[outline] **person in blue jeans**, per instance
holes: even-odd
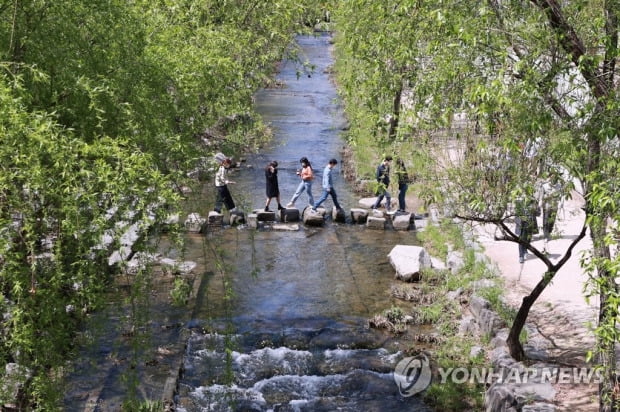
[[[338,210],[342,209],[338,202],[336,192],[333,186],[333,182],[332,173],[334,168],[337,164],[337,160],[333,158],[329,160],[329,161],[323,172],[322,183],[323,192],[319,199],[312,208],[313,212],[326,200],[328,196],[331,196],[334,205]]]
[[[306,157],[302,157],[300,161],[302,168],[297,171],[297,175],[302,179],[298,187],[291,200],[287,205],[287,207],[294,207],[296,201],[303,192],[306,191],[308,196],[308,205],[313,206],[314,204],[314,199],[312,193],[312,183],[314,178],[314,174],[313,169],[310,162]]]
[[[408,189],[408,185],[410,181],[409,176],[404,163],[401,158],[397,158],[395,172],[398,178],[398,190],[399,188],[398,199],[399,204],[398,211],[401,212],[406,212],[406,193]]]

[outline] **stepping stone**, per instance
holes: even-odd
[[[299,229],[299,225],[295,224],[281,224],[275,223],[277,224],[272,225],[272,230],[279,231],[298,231]]]
[[[382,210],[376,209],[371,209],[369,213],[370,216],[378,217],[382,218],[386,216],[386,215]]]
[[[223,214],[214,211],[210,211],[208,215],[207,222],[208,226],[219,227],[223,226]]]
[[[412,219],[411,218],[411,214],[407,213],[403,213],[405,214],[395,214],[392,218],[392,224],[394,229],[397,230],[405,231],[410,229]]]
[[[249,227],[253,229],[257,229],[258,227],[258,223],[257,214],[253,213],[247,215],[247,223]]]
[[[310,207],[306,207],[303,211],[302,216],[303,223],[309,226],[324,226],[324,216],[326,212],[324,208],[318,208],[315,212]]]
[[[367,219],[366,226],[369,229],[382,230],[386,229],[385,228],[386,219],[382,217],[369,216]]]
[[[191,233],[199,233],[203,231],[203,227],[207,220],[203,218],[197,213],[190,213],[184,223],[184,226],[187,231]]]
[[[360,208],[352,208],[350,212],[353,223],[356,223],[361,224],[366,223],[368,216],[368,210]]]
[[[300,219],[300,214],[299,209],[295,208],[286,208],[281,210],[280,211],[280,218],[281,222],[287,223],[290,222],[298,222]]]
[[[246,223],[245,222],[245,213],[240,211],[230,212],[230,225],[234,226],[238,225]]]
[[[359,205],[370,210],[376,201],[377,197],[369,197],[367,198],[363,198],[359,200]],[[391,205],[392,209],[397,209],[398,207],[398,200],[395,198],[391,198]],[[385,207],[386,201],[385,197],[381,202],[380,207]]]
[[[344,209],[338,209],[335,207],[333,207],[332,212],[332,218],[334,222],[345,223],[346,221],[346,217]]]
[[[257,215],[257,220],[260,222],[272,222],[276,221],[276,213],[275,211],[271,211],[267,212],[261,209],[257,209],[252,212]]]

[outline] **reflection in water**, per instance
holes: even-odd
[[[300,227],[293,231],[257,230],[229,228],[200,237],[190,237],[188,257],[210,250],[205,263],[209,270],[203,280],[186,353],[177,409],[190,411],[209,410],[309,410],[382,411],[403,410],[428,411],[415,397],[403,398],[392,378],[394,367],[403,356],[388,336],[367,327],[367,319],[398,303],[389,297],[394,274],[386,256],[395,244],[417,244],[415,232],[375,231],[359,226],[328,221],[323,228]],[[299,181],[295,173],[302,155],[310,159],[318,174],[313,193],[318,197],[322,169],[330,158],[338,156],[342,143],[339,135],[342,116],[338,109],[336,92],[327,74],[330,61],[328,35],[298,39],[310,63],[317,67],[313,76],[297,78],[293,63],[285,63],[279,76],[285,88],[265,90],[257,95],[257,104],[260,112],[275,131],[274,141],[259,154],[248,157],[246,166],[233,177],[239,183],[230,189],[250,208],[261,208],[265,199],[263,166],[270,160],[277,160],[280,165],[279,179],[283,203],[287,203]],[[335,182],[343,208],[357,207],[357,200],[342,178],[337,176]],[[325,206],[332,207],[329,199]]]

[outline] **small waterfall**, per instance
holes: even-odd
[[[399,351],[391,352],[381,347],[362,348],[357,346],[380,345],[382,337],[372,331],[345,325],[300,329],[291,328],[270,335],[264,332],[229,337],[214,333],[205,334],[195,331],[189,340],[186,355],[184,378],[180,385],[177,411],[189,412],[202,411],[379,411],[429,411],[416,397],[405,398],[401,396],[393,379],[394,366],[405,356]],[[281,344],[287,341],[291,346],[261,347],[251,346],[262,343]],[[229,343],[238,348],[233,350],[225,348],[227,338]],[[343,343],[343,335],[350,339],[348,344]]]

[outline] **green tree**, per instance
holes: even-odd
[[[96,308],[109,281],[105,237],[113,232],[115,246],[119,246],[119,224],[134,223],[139,229],[142,243],[148,243],[148,228],[157,226],[179,207],[180,200],[172,189],[187,181],[186,172],[214,149],[226,146],[233,151],[252,146],[263,125],[252,110],[252,96],[257,89],[269,81],[283,55],[296,53],[290,43],[295,33],[307,29],[325,12],[323,2],[275,1],[205,1],[187,0],[145,1],[26,0],[0,3],[0,285],[3,293],[0,308],[5,316],[0,328],[0,354],[3,364],[17,363],[31,372],[23,377],[23,408],[56,409],[59,395],[55,385],[62,374],[61,366],[74,349],[73,337],[88,313]],[[0,400],[11,399],[12,393],[1,393]],[[215,128],[220,140],[209,141]]]
[[[477,3],[452,1],[444,2],[386,2],[373,7],[368,1],[341,2],[335,18],[339,33],[337,46],[341,60],[339,67],[355,65],[360,73],[344,69],[338,74],[352,118],[351,135],[356,137],[375,132],[367,120],[356,122],[355,113],[365,111],[368,117],[376,119],[386,113],[393,84],[388,81],[372,82],[370,78],[391,79],[402,74],[391,66],[388,54],[398,56],[411,52],[404,82],[408,100],[401,106],[399,136],[417,147],[427,147],[429,163],[438,153],[451,155],[456,162],[445,162],[445,155],[429,169],[442,172],[441,179],[433,179],[425,192],[429,200],[443,200],[458,214],[470,219],[501,223],[511,215],[510,203],[519,195],[533,191],[537,179],[551,167],[559,167],[580,182],[585,200],[586,220],[593,242],[588,268],[592,270],[592,293],[598,294],[601,301],[596,352],[606,378],[600,389],[600,410],[617,410],[614,346],[618,340],[617,323],[618,316],[617,257],[609,250],[617,244],[618,208],[617,174],[618,120],[617,76],[619,3],[615,1],[575,1],[560,3],[554,0],[533,0],[529,2],[500,2],[493,0]],[[521,357],[518,341],[511,337],[512,356]],[[368,58],[375,61],[372,71],[357,63]],[[355,91],[354,87],[377,90],[365,97]],[[549,270],[538,285],[544,288],[553,272]],[[539,292],[535,289],[521,308],[527,307]],[[363,41],[370,32],[378,33],[368,42]],[[445,181],[442,191],[436,186]],[[437,150],[443,144],[447,150]]]
[[[32,378],[24,381],[27,404],[34,404],[43,409],[55,409],[58,394],[50,376],[57,376],[58,369],[74,348],[73,341],[74,334],[89,312],[97,308],[107,281],[106,270],[109,249],[102,247],[102,238],[116,222],[127,219],[145,227],[164,220],[167,215],[165,204],[174,205],[178,200],[164,178],[154,167],[149,158],[138,153],[129,142],[102,137],[88,144],[76,139],[72,133],[57,125],[51,117],[43,113],[26,111],[18,85],[8,86],[4,76],[0,84],[0,99],[3,110],[0,115],[1,142],[0,147],[0,228],[0,285],[3,298],[0,306],[5,314],[0,341],[0,354],[3,364],[16,363],[29,370]],[[118,210],[113,217],[109,212],[114,206]],[[153,209],[154,204],[162,206],[159,211]]]

